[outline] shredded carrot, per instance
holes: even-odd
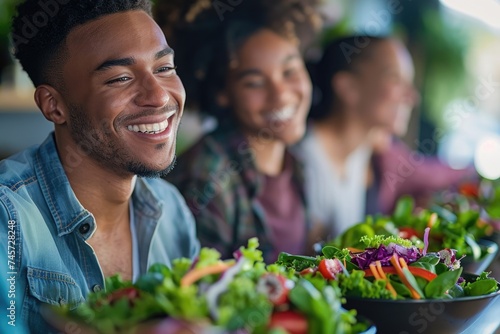
[[[410,266],[408,266],[408,270],[415,276],[417,276],[425,279],[430,282],[431,281],[435,278],[437,277],[437,275],[433,273],[422,268]],[[390,267],[382,267],[382,268],[385,274],[386,273],[397,274],[396,269],[392,266]],[[364,271],[366,276],[369,277],[369,276],[373,276],[373,273],[369,270],[371,269],[365,269]]]
[[[421,297],[415,289],[414,289],[406,278],[398,261],[398,258],[396,254],[392,254],[394,255],[390,258],[390,262],[392,263],[395,268],[398,275],[402,281],[405,286],[409,289],[413,299],[421,299]]]
[[[397,293],[391,284],[389,280],[385,274],[382,268],[380,261],[376,261],[376,269],[378,270],[378,274],[379,274],[381,278],[386,280],[386,288],[390,291],[394,298],[395,297],[397,296]]]
[[[403,259],[405,258],[399,258],[399,262],[400,262],[402,268],[407,268],[408,270],[408,266],[405,260]]]
[[[361,249],[351,247],[347,247],[348,250],[352,253],[360,253],[364,251]]]
[[[428,227],[432,228],[435,223],[436,223],[437,217],[437,212],[436,214],[435,212],[431,214],[427,225]]]
[[[377,279],[382,279],[377,271],[376,267],[372,262],[369,266],[370,269],[372,273],[376,280]]]
[[[181,287],[185,287],[189,286],[203,277],[209,275],[214,274],[221,273],[229,268],[234,264],[230,264],[222,262],[217,262],[215,264],[200,268],[193,269],[186,274],[181,280]]]

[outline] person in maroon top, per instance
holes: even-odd
[[[309,127],[305,137],[296,147],[296,152],[305,162],[306,193],[313,217],[328,227],[333,237],[341,233],[354,224],[363,221],[367,214],[390,213],[397,199],[405,193],[419,197],[447,187],[471,174],[471,170],[456,171],[433,158],[423,157],[407,147],[395,137],[404,134],[411,111],[420,98],[413,84],[414,71],[411,56],[401,41],[391,37],[349,36],[331,42],[325,49],[320,61],[312,66],[313,82],[320,93],[321,99],[311,110]]]
[[[437,158],[432,156],[426,156],[412,150],[396,136],[387,133],[381,135],[386,137],[386,144],[375,143],[372,159],[374,168],[376,169],[377,187],[373,187],[372,192],[377,194],[376,199],[368,194],[367,200],[371,213],[381,212],[388,214],[392,212],[397,201],[402,195],[411,195],[416,201],[417,206],[424,207],[428,206],[430,198],[437,192],[454,186],[458,186],[460,182],[478,182],[478,176],[473,166],[459,170],[452,169]]]

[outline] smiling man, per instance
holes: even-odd
[[[47,1],[29,0],[19,5],[12,29],[15,54],[35,85],[35,101],[46,119],[54,123],[54,131],[41,145],[22,152],[0,163],[0,243],[2,251],[0,296],[1,304],[0,333],[11,333],[26,330],[32,333],[51,333],[40,313],[43,304],[76,306],[84,300],[89,292],[104,289],[104,278],[118,273],[125,279],[135,279],[153,263],[160,262],[170,265],[175,258],[196,256],[199,250],[193,219],[182,198],[173,186],[158,178],[169,172],[175,160],[176,133],[184,106],[185,94],[182,83],[175,71],[174,55],[161,30],[151,18],[150,2],[146,0],[111,0]]]

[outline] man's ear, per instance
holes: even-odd
[[[42,112],[45,118],[55,124],[60,125],[66,123],[68,115],[66,106],[59,92],[53,87],[49,85],[41,85],[36,88],[34,96],[36,104]]]
[[[359,88],[357,82],[355,78],[351,73],[347,72],[340,72],[332,77],[331,82],[332,89],[337,97],[345,104],[350,105],[356,104],[359,99]]]

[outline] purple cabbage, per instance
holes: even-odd
[[[390,243],[388,246],[381,245],[377,248],[366,248],[364,252],[357,254],[353,256],[351,261],[355,264],[361,269],[368,269],[370,264],[373,262],[380,261],[382,266],[391,266],[390,260],[395,252],[399,257],[404,259],[408,264],[412,263],[418,260],[422,255],[420,251],[417,247],[413,246],[409,248],[394,243]]]

